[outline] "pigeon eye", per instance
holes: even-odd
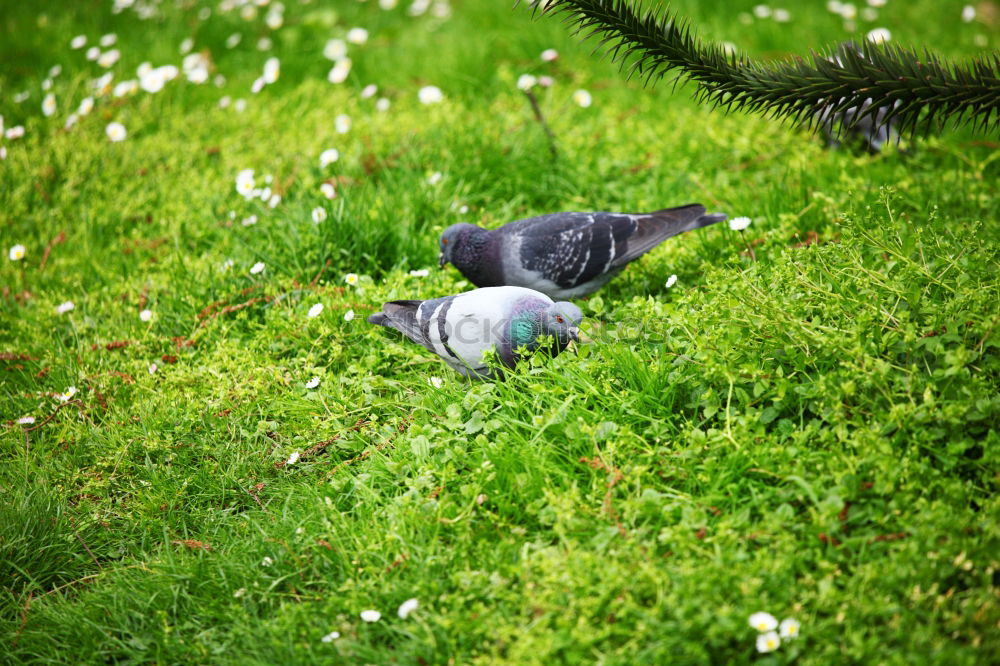
[[[562,316],[557,315],[556,317],[556,321],[561,324],[562,323],[564,323],[564,320]]]
[[[443,245],[447,245],[449,241],[448,240],[447,238],[441,240]]]

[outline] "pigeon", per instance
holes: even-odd
[[[439,240],[440,251],[439,264],[442,269],[449,261],[468,279],[478,287],[509,285],[534,289],[554,299],[570,299],[594,292],[605,284],[629,263],[672,236],[725,220],[726,216],[720,213],[708,214],[699,203],[639,214],[599,212],[590,213],[574,212],[555,213],[514,221],[490,231],[467,223],[456,224],[445,229]]]
[[[577,341],[582,314],[578,307],[569,302],[555,302],[540,292],[520,287],[504,286],[477,289],[455,295],[428,300],[398,300],[385,303],[381,311],[368,317],[369,323],[398,330],[408,338],[436,354],[458,372],[469,377],[487,378],[493,376],[483,357],[484,352],[495,348],[501,364],[513,369],[524,349],[531,353],[542,346],[538,338],[543,335],[552,337],[551,345],[545,345],[553,356],[565,349],[571,340]]]

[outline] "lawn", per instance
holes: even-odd
[[[533,18],[529,6],[483,0],[286,2],[39,0],[4,4],[0,26],[0,239],[0,661],[7,663],[566,664],[873,663],[988,664],[1000,661],[1000,390],[1000,153],[996,134],[952,127],[870,155],[826,142],[787,123],[697,106],[693,86],[631,82],[556,18]],[[669,240],[585,300],[584,343],[553,359],[536,357],[502,381],[467,382],[424,349],[364,320],[388,299],[438,297],[472,288],[455,269],[437,270],[437,235],[456,221],[487,226],[554,211],[645,211],[693,202],[753,221],[742,233],[723,223]],[[998,5],[981,1],[973,21],[962,20],[963,2],[923,0],[862,4],[848,21],[818,2],[790,3],[788,21],[756,16],[752,0],[672,2],[699,34],[764,60],[808,53],[883,26],[892,38],[959,61],[1000,48]],[[748,617],[759,610],[800,622],[799,636],[762,655]],[[533,88],[558,154],[516,83],[523,73],[553,80]]]

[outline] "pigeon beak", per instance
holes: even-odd
[[[569,330],[569,334],[571,339],[579,344],[580,339],[579,338],[579,329],[576,327],[571,327]]]
[[[438,261],[440,270],[441,269],[443,269],[448,262],[443,252],[439,256],[439,260]]]

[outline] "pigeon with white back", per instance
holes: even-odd
[[[468,377],[491,377],[491,372],[483,356],[484,352],[495,349],[500,362],[509,369],[515,366],[523,351],[532,352],[542,347],[538,336],[551,336],[551,344],[545,345],[553,356],[564,350],[571,340],[578,340],[578,328],[583,315],[578,307],[569,302],[555,302],[543,293],[520,287],[504,286],[477,289],[451,296],[427,300],[398,300],[385,303],[381,312],[371,315],[367,322],[401,331],[407,338],[438,355],[455,370]]]
[[[554,298],[566,299],[588,294],[600,288],[629,263],[672,236],[726,220],[726,216],[720,213],[706,214],[706,209],[698,203],[646,213],[573,212],[555,213],[514,221],[494,230],[486,230],[472,224],[456,224],[445,229],[439,240],[440,251],[439,264],[442,268],[450,261],[468,279],[478,287],[509,285],[530,288]]]

